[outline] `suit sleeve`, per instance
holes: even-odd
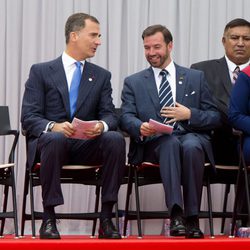
[[[121,129],[129,133],[132,137],[136,138],[136,140],[140,141],[140,127],[142,123],[142,122],[137,116],[137,109],[136,104],[135,91],[133,88],[132,82],[131,78],[126,78],[124,82],[124,86],[122,92],[121,98],[122,100],[122,104],[121,108],[122,110],[122,114],[120,120]]]
[[[193,78],[193,82],[199,86],[198,96],[196,105],[190,107],[191,113],[190,123],[189,127],[190,126],[192,130],[209,130],[214,129],[219,126],[221,125],[220,115],[215,104],[211,94],[208,88],[208,85],[204,76],[204,72],[197,71],[198,75],[198,77],[194,79]]]
[[[25,89],[23,99],[21,117],[22,129],[28,132],[31,136],[39,137],[44,130],[49,121],[44,117],[45,109],[44,111],[45,101],[45,89],[39,69],[38,65],[32,65],[30,72],[29,77],[25,85]]]

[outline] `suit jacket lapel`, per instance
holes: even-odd
[[[50,65],[50,69],[54,72],[51,75],[58,90],[61,94],[63,102],[67,115],[67,116],[70,120],[70,110],[69,97],[68,86],[66,76],[63,65],[62,61],[62,57],[60,57],[56,59],[53,64]]]
[[[181,67],[175,64],[176,70],[176,101],[180,103],[184,102],[183,101],[187,79],[187,77],[185,71],[183,71]]]
[[[221,76],[222,81],[225,89],[229,97],[231,94],[232,86],[230,76],[228,71],[228,67],[225,57],[224,57],[218,60],[218,75]]]
[[[157,89],[155,80],[153,71],[151,67],[147,69],[145,73],[145,82],[143,83],[149,94],[151,100],[155,108],[157,115],[160,118],[158,119],[162,119],[162,117],[160,115],[160,108],[159,97]]]
[[[96,83],[98,76],[94,71],[94,70],[91,65],[91,64],[86,61],[84,65],[81,81],[79,88],[78,98],[77,101],[76,112],[77,114],[77,112],[84,102],[89,94],[90,94],[91,89],[93,88]]]

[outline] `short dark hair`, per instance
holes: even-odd
[[[162,33],[166,44],[168,44],[168,43],[173,41],[173,38],[171,33],[165,26],[159,24],[153,25],[148,27],[143,31],[142,36],[143,41],[145,37],[153,35],[158,32],[161,32]]]
[[[93,16],[89,15],[85,13],[75,13],[68,17],[67,21],[65,25],[65,31],[66,45],[69,41],[70,33],[76,31],[78,31],[85,27],[85,21],[88,19],[94,22],[99,24],[99,21]]]
[[[250,28],[250,22],[249,22],[246,20],[241,18],[238,18],[234,19],[227,23],[224,30],[224,33],[228,31],[231,28],[243,26],[246,26]]]

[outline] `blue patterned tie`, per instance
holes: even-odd
[[[76,67],[74,72],[73,74],[72,81],[70,87],[69,95],[70,99],[70,108],[71,118],[73,118],[74,112],[75,114],[77,100],[78,96],[78,91],[81,79],[81,67],[82,63],[80,62],[75,62]]]
[[[159,97],[161,109],[166,106],[174,106],[174,102],[172,92],[171,87],[167,79],[168,72],[164,69],[160,72],[160,75],[162,75],[162,80],[160,86],[159,93]],[[164,123],[169,119],[167,118],[165,118]]]

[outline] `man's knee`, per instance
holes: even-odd
[[[103,134],[103,143],[104,147],[110,147],[114,149],[114,150],[118,149],[125,150],[125,141],[124,136],[120,133],[116,131],[109,131]]]
[[[43,146],[57,149],[62,148],[66,148],[67,139],[62,133],[54,132],[49,132],[51,133],[47,133],[43,134],[39,140],[40,142]]]

